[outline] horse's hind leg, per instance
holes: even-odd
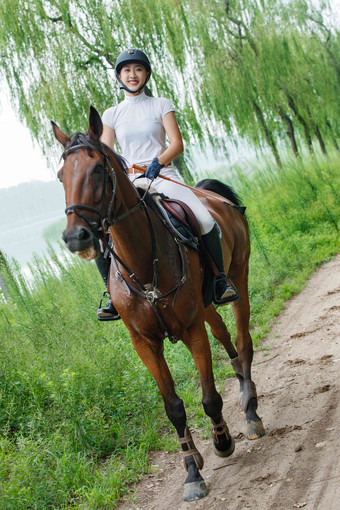
[[[235,373],[239,380],[242,387],[240,392],[243,392],[244,381],[243,372],[243,368],[238,355],[237,351],[234,346],[231,340],[231,336],[221,316],[215,309],[211,304],[205,311],[205,321],[209,324],[211,331],[212,335],[223,345],[230,358],[231,364]]]
[[[232,279],[239,291],[240,297],[233,305],[233,310],[236,326],[236,347],[240,364],[233,365],[240,383],[241,397],[241,401],[242,407],[246,414],[246,432],[248,439],[256,439],[264,435],[265,431],[262,421],[256,412],[258,404],[256,389],[255,384],[251,378],[251,365],[253,358],[253,349],[252,340],[249,331],[249,327],[250,311],[248,293],[248,270],[243,268],[240,272],[231,274]]]
[[[193,357],[200,376],[202,391],[202,403],[206,414],[210,417],[212,424],[212,433],[214,452],[221,457],[226,457],[232,454],[235,447],[235,443],[229,432],[227,425],[223,417],[222,412],[223,403],[220,395],[217,391],[215,386],[212,368],[212,362],[209,342],[204,323],[191,327],[183,336],[183,341],[190,351]]]
[[[213,305],[211,305],[205,309],[205,313],[204,320],[209,324],[211,331],[212,335],[222,344],[230,358],[232,360],[238,359],[238,354],[231,340],[231,336],[222,318],[215,309]],[[240,374],[243,374],[242,369],[241,370]]]
[[[198,451],[194,443],[186,423],[186,414],[183,402],[176,393],[173,380],[163,354],[163,342],[159,340],[154,342],[139,336],[135,336],[131,335],[132,341],[139,356],[154,378],[162,395],[167,416],[176,429],[184,458],[184,466],[188,473],[184,486],[184,500],[189,501],[200,499],[207,495],[207,489],[204,481],[200,473],[204,463],[201,455]]]
[[[231,337],[222,318],[212,306],[206,309],[205,318],[209,325],[212,333],[215,338],[221,342],[230,357],[231,363],[237,377],[239,379],[241,391],[241,402],[242,406],[246,412],[247,434],[248,438],[254,439],[252,430],[254,427],[253,423],[256,423],[258,428],[258,433],[263,427],[259,422],[259,418],[256,413],[257,403],[249,398],[249,405],[245,406],[243,401],[244,397],[244,384],[245,382],[243,374],[243,365],[241,362],[237,352],[231,341]],[[246,385],[251,384],[251,387],[255,389],[255,384],[251,381],[250,383],[246,383]],[[256,438],[261,436],[257,433]]]

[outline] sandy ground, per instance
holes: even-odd
[[[231,432],[236,439],[236,448],[234,454],[225,460],[215,456],[209,441],[197,439],[197,434],[193,434],[197,445],[205,460],[205,466],[202,473],[209,490],[208,496],[198,502],[186,503],[182,501],[182,496],[185,473],[180,454],[155,453],[151,455],[152,472],[137,485],[131,498],[120,505],[119,510],[137,509],[142,510],[241,510],[245,509],[268,510],[284,510],[298,508],[321,510],[340,510],[340,316],[340,255],[337,258],[322,266],[308,282],[304,290],[287,303],[284,311],[277,319],[270,332],[255,354],[253,366],[253,378],[256,383],[259,397],[259,413],[266,428],[266,436],[256,441],[248,441],[243,434],[243,416],[238,403],[238,383],[236,378],[227,380],[223,393],[224,405],[224,414]]]

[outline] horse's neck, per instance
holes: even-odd
[[[111,227],[110,229],[115,251],[124,262],[135,272],[138,266],[138,272],[143,273],[149,273],[152,266],[153,253],[151,231],[147,216],[143,208],[139,208],[129,214],[128,213],[139,203],[139,196],[135,187],[125,173],[115,161],[114,167],[117,180],[117,197],[118,205],[115,216],[117,218],[127,213],[127,215]]]

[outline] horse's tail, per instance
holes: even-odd
[[[224,197],[229,200],[234,204],[241,207],[241,201],[238,195],[233,188],[227,185],[216,179],[203,179],[196,184],[194,188],[200,188],[212,191]]]

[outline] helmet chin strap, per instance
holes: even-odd
[[[120,89],[126,90],[128,92],[132,94],[139,94],[144,88],[149,80],[150,76],[150,74],[149,74],[146,79],[144,83],[138,90],[134,91],[130,89],[125,85],[123,83],[119,77],[118,75],[117,78],[120,84]]]
[[[133,91],[124,85],[121,85],[120,88],[121,90],[125,90],[130,93],[133,94],[139,94],[143,89],[145,85],[145,84],[137,90],[135,91]]]

